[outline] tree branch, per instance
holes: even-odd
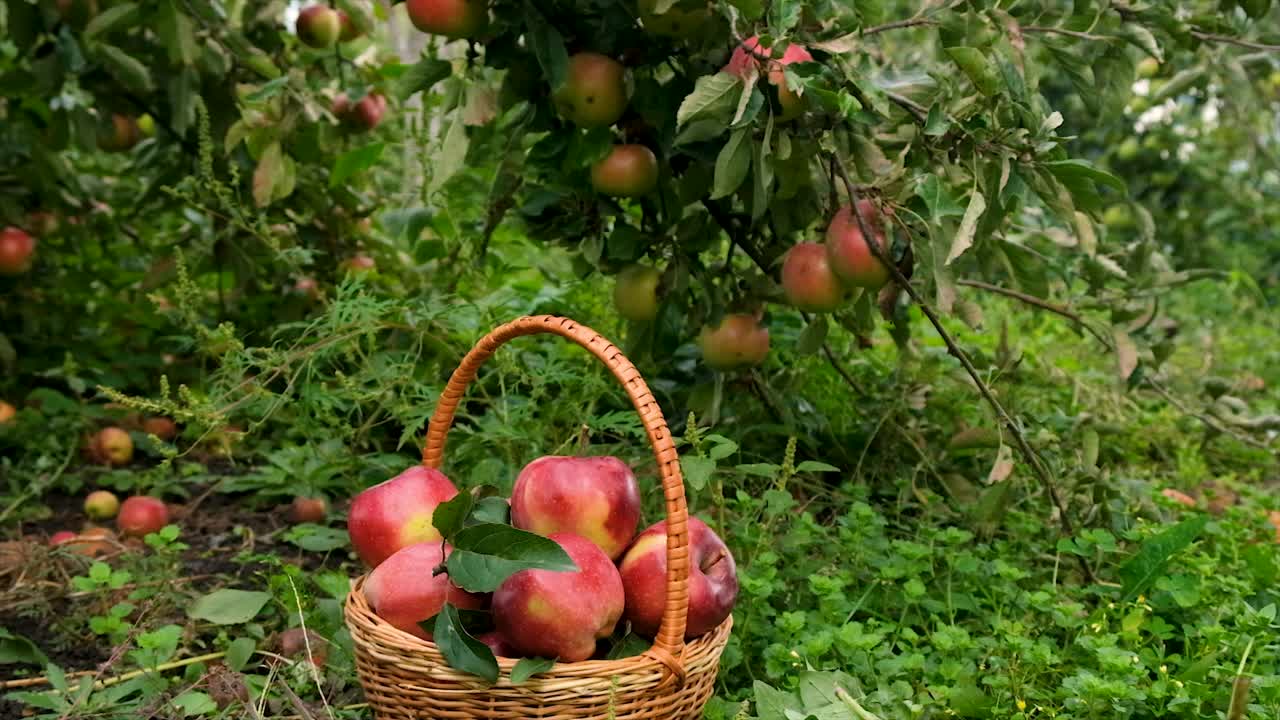
[[[923,17],[916,17],[887,23],[862,30],[860,34],[864,37],[892,30],[924,25],[936,25],[938,21]]]
[[[1214,42],[1228,44],[1251,49],[1272,52],[1280,52],[1280,45],[1268,44],[1245,40],[1235,37],[1202,31],[1193,29],[1190,34],[1196,38],[1208,42]]]
[[[1025,33],[1032,33],[1055,34],[1072,37],[1078,39],[1093,41],[1107,41],[1118,40],[1119,38],[1095,35],[1086,32],[1076,31],[1056,27],[1042,26],[1021,26],[1020,29]]]
[[[1083,327],[1106,347],[1112,350],[1112,344],[1110,340],[1085,321],[1083,317],[1067,308],[1030,294],[975,280],[960,279],[955,282],[960,285],[979,289],[1015,299],[1038,308],[1048,311],[1070,320]]]

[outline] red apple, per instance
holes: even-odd
[[[827,248],[819,243],[805,242],[794,245],[787,254],[781,273],[782,285],[788,301],[795,307],[804,311],[821,313],[830,312],[838,308],[845,301],[846,291],[830,267]]]
[[[144,432],[157,436],[162,440],[168,441],[173,439],[177,434],[177,427],[175,422],[171,418],[160,416],[156,416],[145,419],[142,428]]]
[[[164,502],[158,498],[147,496],[133,496],[126,499],[120,507],[117,519],[117,527],[123,535],[140,537],[160,530],[169,523],[169,514],[168,509]]]
[[[84,510],[87,516],[94,520],[105,520],[114,517],[120,508],[120,501],[114,493],[106,490],[97,490],[87,495],[84,504]]]
[[[108,553],[119,546],[114,533],[110,529],[99,527],[91,527],[78,534],[70,531],[61,531],[53,535],[50,540],[50,545],[60,546],[72,553],[86,557],[97,557]]]
[[[0,231],[0,274],[7,275],[15,275],[27,272],[33,264],[36,245],[36,239],[18,227],[9,226]]]
[[[608,126],[620,119],[627,106],[626,72],[622,64],[604,55],[591,52],[583,52],[573,55],[570,59],[566,81],[553,95],[553,99],[561,115],[580,127],[595,128]]]
[[[341,28],[339,38],[340,42],[348,42],[360,37],[362,33],[351,19],[348,13],[340,9],[337,11],[339,18]]]
[[[50,538],[49,543],[50,546],[56,546],[70,542],[76,539],[78,535],[74,532],[69,530],[63,530],[54,533]]]
[[[519,653],[507,642],[499,632],[492,631],[475,636],[475,638],[490,647],[496,657],[515,658],[520,657]]]
[[[441,535],[432,523],[433,510],[440,504],[454,497],[458,491],[452,482],[439,470],[419,465],[411,468],[391,479],[362,491],[354,499],[349,512],[348,527],[352,543],[358,555],[370,568],[375,568],[399,549],[418,543],[441,540]]]
[[[698,518],[689,517],[689,548],[691,565],[689,573],[689,602],[685,637],[692,640],[718,627],[732,611],[739,588],[735,562],[725,543]],[[620,569],[626,595],[625,616],[637,634],[649,636],[657,634],[666,604],[667,548],[666,522],[662,521],[652,526],[640,534],[621,562]]]
[[[328,512],[328,503],[324,497],[312,497],[298,496],[293,499],[287,515],[290,522],[297,523],[320,523],[324,521]]]
[[[370,92],[353,105],[344,93],[335,97],[331,108],[333,113],[349,126],[360,131],[367,131],[372,130],[378,126],[386,112],[387,106],[387,100],[384,95],[374,92]]]
[[[635,535],[641,512],[640,494],[635,475],[628,466],[616,457],[584,457],[546,456],[529,463],[518,475],[511,495],[511,521],[515,527],[548,536],[555,533],[570,533],[592,540],[611,560],[620,557]]]
[[[1187,494],[1172,488],[1166,488],[1161,491],[1163,496],[1177,503],[1193,508],[1197,506],[1196,500]]]
[[[398,629],[425,640],[432,640],[432,635],[417,624],[438,614],[446,601],[458,608],[477,610],[485,608],[485,596],[466,592],[452,583],[447,574],[433,575],[433,569],[441,564],[452,549],[438,540],[410,545],[395,552],[372,571],[364,585],[365,597],[376,614]]]
[[[344,272],[355,274],[363,274],[376,269],[376,263],[372,257],[362,253],[359,253],[342,262],[341,267]]]
[[[124,430],[118,427],[107,427],[99,431],[92,440],[91,453],[99,462],[114,466],[121,466],[126,465],[132,460],[134,448],[131,436]]]
[[[613,295],[614,304],[620,315],[629,320],[640,322],[652,321],[657,315],[659,308],[659,299],[657,293],[661,275],[656,268],[638,265],[633,265],[622,270],[616,277]]]
[[[295,283],[293,287],[293,291],[298,294],[303,295],[309,299],[314,300],[320,298],[320,291],[318,283],[314,278],[308,277],[300,277]]]
[[[704,326],[699,337],[699,344],[705,362],[714,369],[727,370],[756,366],[763,362],[769,351],[769,333],[753,316],[744,314],[725,315],[717,326]]]
[[[341,18],[335,10],[325,5],[312,5],[302,10],[297,17],[295,29],[300,41],[313,48],[328,48],[333,46],[337,41],[342,31]]]
[[[779,122],[784,122],[794,119],[804,112],[803,98],[787,85],[784,67],[793,63],[813,61],[813,57],[805,47],[794,43],[789,45],[780,59],[770,57],[770,48],[760,47],[757,36],[752,36],[743,42],[733,53],[728,64],[721,70],[745,79],[750,76],[750,67],[755,66],[761,74],[766,74],[770,83],[775,87],[781,112],[775,119]]]
[[[111,114],[109,123],[100,129],[98,140],[99,148],[107,152],[124,152],[134,147],[142,139],[142,132],[135,117],[121,114]],[[94,211],[96,212],[101,210],[100,204],[95,204]]]
[[[298,627],[286,629],[279,634],[275,644],[281,656],[288,658],[307,658],[317,668],[324,668],[327,659],[328,641],[316,632]]]
[[[6,424],[12,421],[17,412],[16,408],[12,405],[4,401],[0,401],[0,424]]]
[[[848,285],[873,290],[880,289],[890,278],[889,270],[875,255],[865,239],[851,206],[847,205],[840,208],[832,219],[826,234],[826,244],[831,270]],[[859,203],[859,210],[883,254],[888,252],[879,209],[870,200],[862,199]]]
[[[645,195],[653,191],[657,184],[659,171],[657,159],[653,152],[647,146],[636,144],[614,145],[610,153],[591,167],[591,181],[594,189],[603,194],[622,197],[637,197]]]
[[[493,595],[493,615],[498,632],[519,655],[559,659],[562,663],[588,660],[595,653],[597,640],[609,636],[620,618],[625,602],[622,582],[617,569],[609,558],[590,540],[568,533],[557,533],[549,536],[562,547],[577,566],[577,571],[524,570],[511,575]]]
[[[489,21],[487,5],[481,0],[408,0],[405,4],[409,19],[414,26],[422,32],[441,35],[451,38],[475,38],[487,29]]]

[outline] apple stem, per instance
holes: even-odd
[[[432,573],[433,577],[443,574],[447,574],[447,569],[446,564],[442,562],[441,564],[433,568]]]

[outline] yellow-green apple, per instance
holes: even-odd
[[[794,63],[813,61],[813,57],[805,47],[793,43],[788,46],[781,58],[776,59],[772,58],[770,48],[760,46],[758,38],[753,35],[735,49],[728,63],[722,71],[732,74],[744,79],[750,79],[753,67],[758,74],[766,75],[770,83],[775,87],[781,113],[775,118],[779,122],[785,122],[800,116],[804,111],[804,102],[802,97],[793,89],[788,86],[785,76],[785,66]]]
[[[359,38],[362,34],[360,30],[351,19],[348,13],[340,9],[337,11],[340,23],[340,28],[339,41],[346,42]]]
[[[575,662],[588,659],[595,653],[597,640],[609,636],[621,616],[625,601],[622,582],[615,564],[591,540],[568,533],[555,533],[549,537],[561,546],[577,566],[577,571],[523,570],[512,575],[494,592],[492,605],[495,624],[499,633],[519,655],[557,659],[562,662]]]
[[[804,242],[794,246],[788,251],[781,273],[783,290],[790,304],[803,311],[822,313],[834,311],[843,303],[846,297],[846,291],[830,266],[827,249],[822,243]]]
[[[143,423],[142,428],[144,432],[154,435],[165,441],[173,439],[177,433],[177,427],[175,422],[171,418],[160,416],[154,416],[146,419]]]
[[[838,210],[831,221],[826,234],[826,243],[830,267],[841,280],[850,286],[873,290],[880,289],[890,278],[889,270],[876,256],[864,236],[851,206],[846,204]],[[888,252],[880,211],[874,203],[864,198],[859,201],[859,210],[882,253]]]
[[[317,4],[304,8],[299,14],[296,21],[296,33],[300,41],[313,48],[328,48],[333,46],[337,41],[342,31],[341,19],[337,11],[325,5]]]
[[[609,126],[622,117],[627,105],[626,72],[622,64],[602,54],[591,52],[581,52],[571,56],[565,83],[554,91],[553,99],[558,110],[562,116],[582,128],[595,128]]]
[[[622,197],[640,197],[654,190],[657,184],[659,171],[657,158],[647,146],[636,144],[622,144],[614,146],[606,156],[594,164],[591,169],[591,181],[594,189],[603,194]]]
[[[689,599],[685,638],[694,639],[718,627],[732,611],[739,589],[735,561],[725,543],[702,521],[692,516],[688,520],[690,564],[688,583]],[[652,526],[639,535],[620,563],[620,569],[626,596],[625,618],[630,622],[633,631],[640,635],[654,636],[659,628],[666,603],[667,552],[667,530],[665,520]]]
[[[132,148],[141,140],[142,132],[136,119],[132,116],[117,114],[112,114],[109,120],[100,130],[98,140],[99,148],[108,152],[123,152]]]
[[[511,522],[515,527],[539,534],[570,533],[592,540],[611,560],[620,557],[635,535],[641,515],[641,499],[635,475],[627,465],[617,458],[608,456],[589,457],[547,456],[535,460],[523,468],[516,479],[511,496]]]
[[[0,274],[9,275],[15,275],[27,272],[32,265],[36,246],[36,239],[20,228],[9,226],[0,231]]]
[[[704,361],[714,369],[729,370],[760,365],[769,353],[769,332],[750,314],[730,314],[723,317],[719,324],[704,326],[699,337],[699,344]]]
[[[444,561],[452,549],[440,541],[430,541],[407,546],[395,552],[373,570],[364,584],[365,597],[376,614],[398,629],[425,640],[432,640],[432,634],[418,625],[438,614],[446,602],[461,609],[479,610],[485,608],[486,596],[466,592],[451,582],[447,574],[433,575],[433,569]]]
[[[652,321],[656,316],[659,308],[659,301],[657,293],[661,275],[657,269],[640,265],[634,265],[621,270],[616,277],[613,298],[615,306],[620,315],[629,320],[640,322]]]
[[[138,127],[143,137],[154,137],[156,129],[154,118],[149,114],[145,113],[138,117],[137,122]]]
[[[1138,77],[1146,79],[1155,77],[1159,73],[1160,67],[1160,62],[1151,56],[1140,60],[1136,67],[1136,73]]]
[[[639,0],[639,16],[645,30],[657,35],[678,38],[687,38],[697,33],[711,17],[710,9],[704,1],[678,2],[661,13],[657,13],[658,0]]]
[[[94,520],[105,520],[114,517],[120,508],[120,501],[114,493],[106,490],[98,490],[87,494],[84,504],[84,510],[87,516]]]
[[[133,458],[134,447],[131,436],[121,428],[113,426],[101,429],[94,437],[92,443],[91,454],[100,462],[114,466],[122,466],[128,464]]]
[[[287,514],[289,521],[296,523],[320,523],[324,521],[328,512],[328,503],[324,497],[297,496],[293,500]]]
[[[432,522],[434,511],[438,505],[456,496],[458,491],[452,482],[439,470],[417,465],[394,477],[359,493],[352,502],[348,517],[348,528],[352,544],[360,558],[371,568],[375,568],[401,548],[419,543],[441,540],[441,535]]]
[[[0,401],[0,424],[5,424],[11,422],[16,415],[17,411],[15,407],[7,402]]]
[[[169,523],[169,510],[162,500],[149,496],[133,496],[128,498],[121,504],[116,520],[119,531],[126,536],[140,537],[160,530]]]
[[[441,35],[451,38],[474,38],[485,31],[488,27],[489,19],[487,4],[482,0],[407,0],[406,5],[407,14],[412,24],[422,32]]]

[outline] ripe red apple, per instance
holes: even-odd
[[[93,438],[90,453],[100,462],[114,466],[123,466],[132,461],[134,448],[131,436],[125,430],[114,426],[101,429]]]
[[[753,316],[744,314],[725,315],[717,326],[704,326],[699,337],[699,345],[705,362],[714,369],[727,370],[760,365],[767,356],[769,351],[769,333]]]
[[[306,658],[317,668],[324,668],[327,659],[328,641],[316,632],[298,627],[287,629],[280,633],[275,643],[280,655],[287,658]]]
[[[387,105],[387,98],[380,93],[370,92],[353,105],[344,93],[335,97],[331,108],[333,113],[348,126],[360,131],[370,131],[377,127],[386,113]]]
[[[628,466],[616,457],[584,457],[546,456],[533,461],[524,467],[517,477],[511,496],[511,522],[515,527],[548,536],[557,533],[570,533],[592,540],[611,560],[620,557],[635,535],[641,513],[640,493],[634,474]]]
[[[624,269],[616,276],[613,296],[614,304],[620,315],[629,320],[640,322],[652,321],[657,315],[659,307],[659,299],[657,293],[661,275],[656,268],[638,265],[634,265]]]
[[[472,39],[484,32],[488,28],[489,18],[487,4],[481,0],[407,0],[406,9],[411,23],[422,32],[441,35],[452,38],[465,38]]]
[[[324,521],[328,512],[328,503],[324,497],[313,497],[297,496],[292,500],[287,516],[290,522],[297,523],[320,523]]]
[[[659,0],[639,0],[639,15],[644,29],[657,35],[676,38],[688,38],[696,34],[712,16],[710,10],[705,2],[679,2],[662,13],[655,13]]]
[[[70,542],[76,539],[78,535],[74,532],[69,530],[63,530],[54,533],[50,538],[49,543],[50,546],[56,546]]]
[[[171,418],[160,416],[146,418],[143,423],[142,428],[144,432],[155,435],[162,440],[168,441],[173,439],[177,434],[177,427],[175,422]]]
[[[339,17],[340,29],[339,41],[344,42],[348,42],[360,37],[362,33],[351,19],[348,13],[340,9],[337,12]]]
[[[354,498],[348,517],[348,527],[352,543],[358,555],[370,568],[375,568],[399,549],[418,543],[441,540],[441,535],[432,523],[433,510],[440,504],[454,497],[458,491],[452,482],[439,470],[417,465],[390,479],[363,491]]]
[[[84,511],[88,517],[94,520],[106,520],[115,516],[120,507],[120,501],[114,493],[106,490],[98,490],[87,494],[84,504]]]
[[[560,114],[581,128],[593,128],[609,126],[620,119],[627,106],[626,71],[620,63],[604,55],[592,52],[580,52],[570,58],[566,82],[553,93],[553,99]]]
[[[119,546],[114,534],[110,529],[99,527],[91,527],[78,534],[71,531],[61,531],[54,534],[50,540],[50,546],[62,546],[70,552],[86,557],[97,557],[108,553]]]
[[[496,657],[516,658],[521,656],[506,640],[498,631],[492,631],[475,636],[475,638],[490,647]]]
[[[608,155],[593,165],[591,169],[591,180],[593,188],[598,192],[609,195],[623,197],[637,197],[645,195],[653,191],[657,184],[659,171],[657,158],[647,146],[636,144],[623,144],[614,146]]]
[[[447,574],[433,575],[432,570],[442,563],[452,549],[438,541],[419,543],[402,548],[390,556],[370,573],[364,587],[365,597],[376,614],[398,629],[425,640],[431,640],[433,635],[417,624],[438,614],[446,601],[461,609],[484,609],[486,598],[482,595],[468,593],[452,583]]]
[[[718,627],[732,611],[739,588],[735,561],[725,543],[699,519],[689,516],[690,554],[689,601],[685,638],[694,639]],[[654,636],[659,629],[666,602],[667,550],[666,524],[664,520],[652,526],[640,534],[621,562],[620,569],[626,596],[625,616],[638,635]]]
[[[623,586],[618,571],[611,560],[590,540],[568,533],[557,533],[549,536],[562,547],[577,566],[577,571],[522,570],[509,577],[493,594],[493,614],[497,630],[519,655],[552,658],[566,663],[589,659],[595,652],[597,640],[611,635],[625,604]]]
[[[316,4],[303,9],[299,14],[296,21],[296,33],[300,41],[313,48],[330,48],[337,42],[342,30],[340,17],[336,11],[326,5]]]
[[[733,53],[728,64],[721,70],[743,78],[747,78],[753,65],[763,74],[767,74],[769,82],[775,87],[781,111],[779,115],[775,118],[777,122],[785,122],[800,116],[804,111],[803,98],[787,85],[784,67],[792,63],[813,61],[813,57],[805,47],[794,43],[789,45],[780,59],[770,57],[770,48],[760,46],[758,37],[752,36],[743,42]]]
[[[375,269],[376,263],[372,257],[362,253],[359,253],[341,262],[341,269],[345,272],[355,274],[363,274],[371,271]]]
[[[6,424],[13,420],[17,412],[16,408],[12,405],[4,401],[0,401],[0,424]]]
[[[293,287],[294,292],[305,296],[309,299],[314,300],[320,298],[320,291],[318,283],[314,278],[308,277],[302,277],[297,279]]]
[[[830,267],[827,249],[824,245],[812,242],[804,242],[793,246],[787,254],[781,273],[782,285],[788,301],[795,307],[804,311],[822,313],[834,311],[844,302],[846,295],[845,289]]]
[[[112,114],[108,125],[100,129],[98,140],[99,148],[107,152],[124,152],[134,147],[141,140],[142,134],[136,118],[127,115],[117,114]]]
[[[889,270],[875,255],[865,239],[851,206],[845,205],[839,209],[832,219],[826,234],[826,244],[831,270],[848,285],[873,290],[880,289],[890,278]],[[888,252],[879,209],[868,199],[860,199],[859,209],[877,244],[884,254]]]
[[[35,238],[19,228],[10,226],[0,232],[0,274],[9,275],[15,275],[27,272],[33,264],[36,242]]]
[[[140,537],[160,530],[169,523],[169,515],[168,508],[162,500],[149,496],[133,496],[128,498],[121,504],[117,518],[117,527],[123,535]]]

